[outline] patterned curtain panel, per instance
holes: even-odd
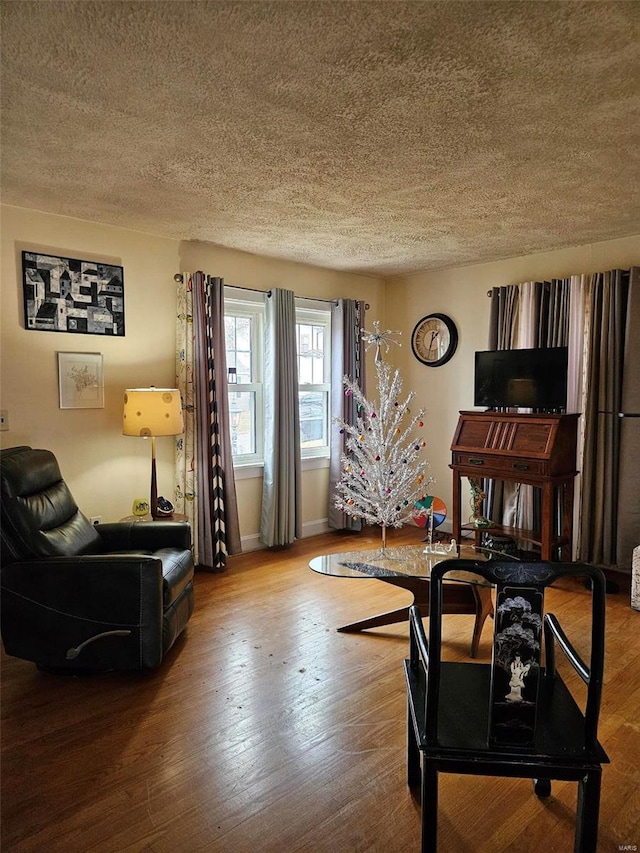
[[[365,303],[341,298],[332,306],[331,327],[331,352],[332,362],[331,385],[331,404],[330,465],[328,523],[331,528],[359,531],[363,525],[360,519],[354,519],[334,506],[334,497],[341,470],[341,455],[344,451],[344,437],[334,425],[335,419],[348,423],[355,424],[357,417],[355,396],[345,396],[343,379],[346,375],[365,392],[365,370],[364,347],[361,331],[364,326]]]
[[[222,279],[209,277],[198,271],[194,274],[184,273],[182,283],[178,284],[177,339],[177,381],[185,402],[186,428],[183,446],[178,445],[176,459],[178,509],[187,515],[192,524],[197,565],[202,569],[219,570],[225,566],[227,555],[240,552],[241,548],[229,429],[226,358],[224,339],[224,284]]]
[[[295,305],[295,297],[292,291],[273,288],[266,302],[265,319],[265,344],[264,401],[265,415],[263,496],[261,516],[260,539],[268,547],[289,545],[302,535],[301,512],[301,464]]]
[[[194,557],[196,564],[200,563],[198,517],[196,510],[196,448],[194,366],[194,351],[195,339],[193,323],[193,281],[191,273],[182,273],[182,280],[177,286],[176,359],[176,383],[182,395],[185,432],[176,440],[176,472],[175,505],[178,512],[186,515],[191,525],[194,548]]]

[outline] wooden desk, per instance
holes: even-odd
[[[453,480],[452,522],[453,528],[452,537],[460,541],[462,529],[474,530],[478,545],[483,532],[501,533],[519,539],[526,540],[540,547],[542,559],[547,561],[555,559],[570,561],[572,556],[574,478],[576,474],[576,454],[578,414],[519,414],[496,412],[470,412],[462,411],[451,445]],[[461,480],[463,476],[474,479],[512,481],[534,486],[541,490],[541,514],[540,529],[531,531],[494,524],[487,529],[461,524]]]

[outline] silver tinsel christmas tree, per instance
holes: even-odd
[[[373,333],[363,332],[365,343],[376,347],[375,360],[378,399],[370,402],[348,376],[344,377],[345,393],[355,397],[358,413],[356,425],[337,420],[341,433],[346,434],[345,451],[341,457],[341,477],[336,489],[335,506],[355,518],[359,518],[370,524],[380,524],[382,531],[382,547],[386,547],[386,529],[391,526],[399,527],[414,516],[414,503],[424,497],[433,479],[425,474],[429,464],[420,457],[426,442],[416,435],[416,430],[424,427],[424,409],[412,414],[410,405],[415,395],[412,391],[406,399],[402,399],[402,381],[398,370],[392,371],[382,356],[382,348],[388,351],[391,343],[398,344],[392,337],[392,331],[381,332],[376,320]]]

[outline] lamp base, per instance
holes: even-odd
[[[150,495],[150,512],[153,519],[169,518],[173,516],[174,510],[173,504],[168,500],[162,496],[158,496],[157,491],[156,454],[155,436],[151,436],[152,446],[151,484]]]

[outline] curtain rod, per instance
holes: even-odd
[[[265,294],[269,297],[271,294],[271,290],[266,291],[259,289],[250,287],[226,284],[223,285],[230,288]],[[326,302],[332,304],[337,304],[337,299],[326,299],[314,297],[299,296],[295,296],[296,299],[301,299],[318,302]],[[174,281],[182,283],[183,281],[183,274],[178,273],[174,275]],[[370,307],[368,303],[365,303],[365,310],[369,310]]]

